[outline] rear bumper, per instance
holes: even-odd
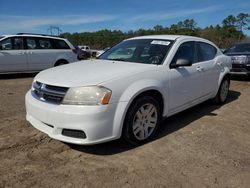
[[[117,106],[117,104],[112,104],[100,106],[88,106],[66,105],[59,105],[51,104],[44,102],[38,100],[33,97],[30,91],[26,95],[25,99],[26,111],[26,118],[34,127],[43,132],[47,134],[52,138],[62,141],[75,144],[87,145],[91,144],[95,144],[112,140],[119,138],[121,136],[114,129],[114,118]],[[77,138],[63,135],[62,133],[64,129],[77,130],[85,132],[86,138]]]

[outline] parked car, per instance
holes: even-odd
[[[90,57],[87,58],[96,57],[99,55],[99,51],[94,49],[92,49],[88,46],[84,45],[79,45],[81,46],[77,46],[83,51],[87,53],[84,53]]]
[[[231,74],[235,74],[246,75],[250,76],[250,43],[241,43],[234,45],[223,53],[231,57],[232,61],[232,65]]]
[[[83,50],[77,46],[75,46],[75,48],[77,51],[77,59],[80,60],[85,60],[89,58],[91,57],[89,56],[91,56],[89,52]]]
[[[92,52],[89,46],[83,45],[79,45],[78,48],[81,49],[82,53],[83,51],[84,56],[79,58],[83,59],[86,59],[92,57]]]
[[[77,144],[96,144],[120,138],[121,136],[131,143],[136,144],[142,144],[150,140],[156,132],[159,124],[163,118],[168,117],[207,100],[212,99],[218,103],[224,103],[228,95],[230,80],[231,59],[223,54],[212,42],[201,38],[171,35],[161,35],[157,36],[144,36],[125,40],[110,49],[95,60],[87,60],[82,63],[76,63],[50,69],[41,72],[34,79],[31,90],[26,93],[26,103],[27,119],[34,127],[47,134],[52,138],[66,142]]]
[[[28,34],[20,34],[14,35],[6,35],[0,37],[0,73],[12,72],[29,71],[39,71],[56,66],[73,62],[77,61],[77,57],[76,50],[73,46],[67,39],[42,35]]]

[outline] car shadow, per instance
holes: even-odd
[[[13,79],[26,78],[30,78],[34,77],[39,73],[7,73],[5,74],[0,74],[0,79],[2,80]]]
[[[164,120],[161,124],[159,128],[157,133],[154,138],[153,141],[166,136],[187,126],[192,122],[203,117],[204,116],[217,116],[217,114],[213,112],[215,111],[215,110],[220,108],[222,106],[211,103],[211,101],[207,101],[205,102],[200,104],[189,109],[179,113]],[[95,145],[87,146],[68,144],[72,149],[82,152],[84,152],[97,155],[112,155],[130,150],[141,146],[134,146],[129,144],[120,138],[119,140],[109,142]],[[225,105],[234,101],[238,99],[241,94],[240,92],[231,90],[229,92],[229,97],[226,104]]]

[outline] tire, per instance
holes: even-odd
[[[225,77],[222,81],[220,85],[219,89],[216,96],[215,97],[213,101],[215,102],[213,103],[220,104],[224,104],[226,101],[228,97],[230,82],[229,78],[227,77]]]
[[[125,118],[125,120],[123,128],[123,138],[128,142],[134,145],[140,145],[145,143],[152,139],[152,138],[156,132],[158,126],[161,120],[161,112],[159,104],[155,99],[149,96],[142,96],[134,101],[129,108]]]

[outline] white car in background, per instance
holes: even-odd
[[[187,36],[161,35],[157,36],[144,36],[125,40],[110,49],[95,60],[88,60],[83,63],[76,63],[50,69],[41,72],[34,79],[31,90],[26,93],[26,118],[33,126],[55,139],[70,143],[87,145],[100,143],[120,138],[121,136],[131,143],[136,144],[142,144],[150,140],[154,135],[161,120],[209,99],[213,99],[218,103],[224,103],[228,95],[230,79],[231,59],[223,54],[213,43],[205,39]]]
[[[0,73],[19,72],[23,71],[28,72],[39,71],[59,65],[71,63],[77,61],[77,51],[70,42],[66,39],[62,38],[43,35],[27,34],[23,34],[22,33],[15,35],[10,35],[0,36]]]

